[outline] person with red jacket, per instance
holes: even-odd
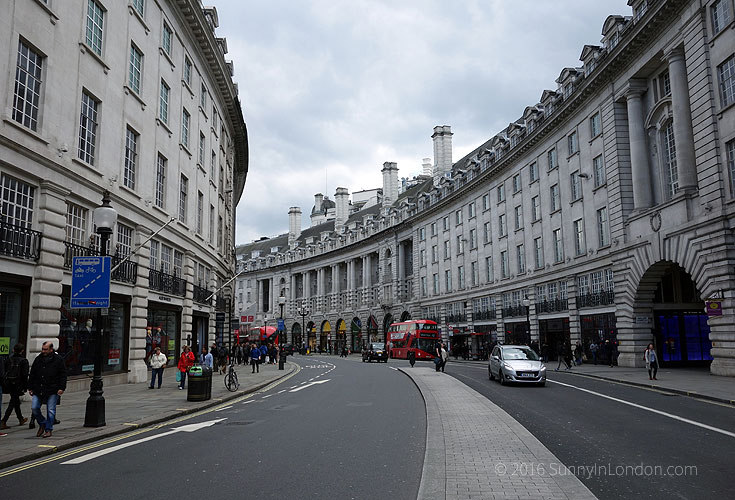
[[[178,369],[180,373],[181,381],[180,380],[179,390],[183,390],[185,387],[186,376],[190,367],[194,364],[195,357],[188,345],[184,345],[178,363]]]

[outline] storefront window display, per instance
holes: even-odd
[[[180,312],[177,310],[170,310],[154,308],[149,304],[146,334],[146,346],[145,363],[149,364],[149,359],[153,351],[156,347],[160,347],[162,353],[166,355],[168,359],[167,366],[173,366],[175,362],[179,350],[178,341],[180,329]]]
[[[90,308],[74,309],[69,308],[69,297],[66,293],[62,299],[58,354],[63,358],[66,365],[68,376],[77,376],[87,372],[92,372],[94,368],[94,358],[98,333],[98,322],[102,317],[99,310]],[[102,340],[102,373],[108,373],[122,371],[127,369],[127,349],[129,305],[112,296],[107,318],[107,328]]]
[[[8,356],[12,351],[15,344],[19,342],[26,343],[25,335],[21,336],[21,332],[25,330],[21,325],[24,315],[23,308],[23,290],[15,287],[0,287],[0,356]]]
[[[613,346],[617,346],[617,332],[615,326],[616,322],[614,313],[605,313],[601,314],[580,316],[580,325],[583,351],[588,362],[598,363],[598,361],[609,362],[609,360],[605,358],[606,354],[605,344],[608,340]]]

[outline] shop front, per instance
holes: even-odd
[[[335,352],[340,354],[346,347],[346,334],[347,328],[345,320],[340,319],[337,324],[337,327],[335,339]]]
[[[145,361],[148,366],[151,354],[156,347],[160,347],[162,353],[166,355],[168,359],[167,366],[173,366],[176,362],[180,350],[181,314],[181,307],[169,304],[149,301],[148,306],[148,312],[146,332],[146,348]]]
[[[331,326],[329,322],[325,320],[322,324],[320,335],[319,346],[319,352],[325,352],[332,349],[330,344],[331,338]]]
[[[360,352],[362,348],[362,323],[360,319],[355,317],[353,318],[351,323],[352,343],[352,352]]]
[[[541,349],[542,356],[548,356],[548,360],[557,360],[557,351],[560,344],[570,342],[570,334],[569,317],[562,318],[546,319],[539,319],[539,342]]]
[[[608,355],[611,348],[605,346],[610,344],[617,347],[617,333],[615,325],[616,323],[615,313],[610,313],[606,313],[586,315],[580,315],[580,329],[583,351],[588,362],[595,364],[598,362],[605,362],[609,363]]]
[[[497,326],[488,324],[486,325],[478,325],[476,324],[471,338],[472,342],[471,350],[473,359],[487,360],[492,346],[494,346],[497,341]]]
[[[196,357],[201,353],[201,349],[205,346],[209,347],[208,337],[209,323],[209,315],[207,314],[195,311],[192,317],[192,332],[187,335],[187,343],[195,354]]]
[[[528,330],[528,326],[525,320],[521,322],[505,322],[505,345],[526,345],[530,346],[531,342],[530,332]]]
[[[3,283],[0,287],[0,356],[6,356],[12,353],[13,348],[16,343],[27,345],[28,317],[28,305],[30,301],[30,289],[31,279],[0,273],[0,279]]]
[[[68,377],[78,377],[93,372],[100,322],[104,325],[105,333],[102,339],[102,364],[101,369],[103,374],[121,373],[127,371],[128,354],[130,298],[115,294],[110,294],[110,305],[106,319],[102,314],[102,310],[94,308],[70,308],[70,288],[65,286],[62,298],[58,353],[64,359]]]
[[[710,331],[707,314],[694,311],[683,311],[675,311],[657,312],[655,316],[656,321],[655,328],[655,338],[656,350],[660,357],[662,367],[689,366],[708,366],[713,359],[710,352],[712,346],[709,337]]]

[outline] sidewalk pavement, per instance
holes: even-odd
[[[212,400],[192,403],[187,400],[187,390],[177,389],[175,366],[164,370],[162,389],[148,389],[149,383],[127,384],[104,387],[106,426],[98,428],[83,427],[88,391],[64,393],[61,404],[57,406],[57,418],[61,423],[54,426],[53,437],[43,439],[35,436],[39,426],[29,431],[28,423],[20,427],[14,413],[7,422],[11,429],[3,430],[8,435],[0,438],[0,469],[107,437],[131,431],[137,428],[152,425],[201,410],[258,390],[279,379],[299,370],[298,364],[286,362],[284,371],[278,371],[278,365],[261,364],[259,373],[251,374],[251,366],[243,365],[236,366],[240,387],[237,392],[229,392],[224,385],[224,375],[213,374],[212,387]],[[23,417],[30,418],[30,399],[26,394],[22,407]],[[9,400],[9,395],[3,395],[3,416]]]
[[[735,378],[711,375],[708,368],[659,368],[656,380],[649,380],[646,368],[636,368],[616,366],[612,367],[602,364],[595,365],[590,363],[585,363],[580,366],[575,366],[570,370],[560,370],[568,374],[579,375],[664,391],[735,406]],[[487,361],[475,361],[455,360],[450,358],[450,363],[466,363],[487,365]],[[555,361],[547,363],[549,373],[553,372]]]
[[[584,484],[570,471],[537,439],[511,416],[489,400],[453,377],[436,371],[431,367],[417,367],[410,368],[398,368],[415,382],[424,397],[427,414],[427,434],[424,464],[418,499],[423,500],[518,499],[571,500],[596,498]]]

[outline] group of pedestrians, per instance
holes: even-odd
[[[19,343],[14,346],[13,353],[5,362],[0,357],[0,406],[1,408],[3,394],[7,392],[10,396],[10,402],[3,418],[0,428],[4,430],[9,429],[8,420],[14,411],[20,426],[28,422],[28,418],[23,417],[20,398],[27,391],[32,398],[31,405],[32,420],[29,428],[35,428],[34,419],[38,424],[37,437],[47,438],[52,436],[54,424],[59,422],[56,418],[56,407],[66,388],[67,378],[65,365],[63,360],[54,350],[52,342],[45,342],[42,346],[42,350],[29,367],[29,363],[25,356],[25,346]],[[41,411],[41,407],[46,404],[46,416]],[[5,432],[0,432],[0,437],[7,436]]]
[[[446,346],[443,342],[440,341],[436,343],[434,351],[434,358],[435,368],[436,372],[444,372],[447,361],[449,355]]]

